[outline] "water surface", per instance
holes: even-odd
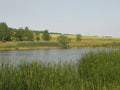
[[[27,61],[25,62],[30,62],[34,60],[35,60],[47,63],[48,62],[54,63],[63,62],[75,62],[80,58],[84,55],[83,54],[87,53],[91,51],[106,50],[111,50],[107,48],[82,48],[77,49],[79,48],[74,48],[72,49],[56,49],[40,50],[21,50],[5,51],[0,51],[0,63],[4,63],[19,64],[21,62]]]

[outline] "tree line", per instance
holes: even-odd
[[[22,28],[17,29],[8,27],[6,23],[2,22],[0,24],[0,41],[6,42],[4,41],[35,41],[35,40],[39,41],[41,37],[41,33],[42,35],[42,39],[46,41],[48,41],[52,38],[51,37],[49,33],[48,30],[40,31],[38,31],[30,30],[28,27]],[[70,41],[71,43],[71,39],[66,36],[68,35],[63,35],[59,33],[60,36],[57,37],[58,46],[60,46],[62,48],[68,48],[69,46]],[[77,34],[76,36],[76,40],[79,41],[81,41],[81,34]]]
[[[51,37],[50,36],[48,30],[42,31],[34,31],[29,29],[28,27],[22,28],[17,29],[8,27],[6,23],[2,22],[0,24],[0,41],[32,41],[36,40],[39,41],[40,39],[40,35],[42,32],[42,39],[46,40],[46,41],[50,40]]]

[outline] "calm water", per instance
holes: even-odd
[[[79,58],[83,56],[83,54],[87,53],[91,51],[105,50],[109,50],[110,49],[105,49],[89,48],[83,48],[79,49],[56,49],[40,50],[22,50],[6,51],[0,51],[0,64],[3,63],[19,64],[19,63],[24,61],[29,62],[33,61],[34,60],[35,60],[47,63],[48,62],[56,63],[61,62],[76,62]]]

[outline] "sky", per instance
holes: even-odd
[[[120,37],[120,0],[0,0],[0,22],[6,22],[9,27],[16,28],[24,27],[28,26],[30,29],[35,30],[43,30],[47,29],[50,32],[57,32],[65,34],[65,33],[70,34],[78,34],[94,36],[107,36]]]

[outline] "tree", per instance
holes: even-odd
[[[24,40],[24,32],[23,28],[20,28],[17,30],[16,31],[15,37],[16,35],[17,40],[22,41]]]
[[[57,39],[59,47],[64,48],[68,48],[69,46],[70,39],[66,36],[64,35],[60,35]]]
[[[10,41],[11,39],[11,32],[6,23],[2,22],[1,24],[0,22],[0,40],[3,41]]]
[[[36,31],[34,32],[33,33],[34,38],[33,36],[34,40],[40,41],[40,33]]]
[[[22,41],[32,41],[34,36],[33,35],[32,31],[30,31],[28,27],[25,27],[25,29],[21,28],[20,27],[17,31],[16,29],[16,34],[15,35],[17,39],[17,40]]]
[[[43,30],[42,38],[43,40],[48,41],[52,38],[51,37],[48,31],[49,30],[45,30],[44,32]]]
[[[16,40],[15,33],[15,29],[9,27],[8,29],[10,30],[10,39],[11,41],[15,41]]]
[[[25,39],[23,40],[32,41],[34,37],[32,31],[30,31],[28,27],[25,27],[24,33],[24,37]]]
[[[76,40],[79,41],[81,41],[81,37],[82,35],[81,34],[77,34],[76,36]]]

